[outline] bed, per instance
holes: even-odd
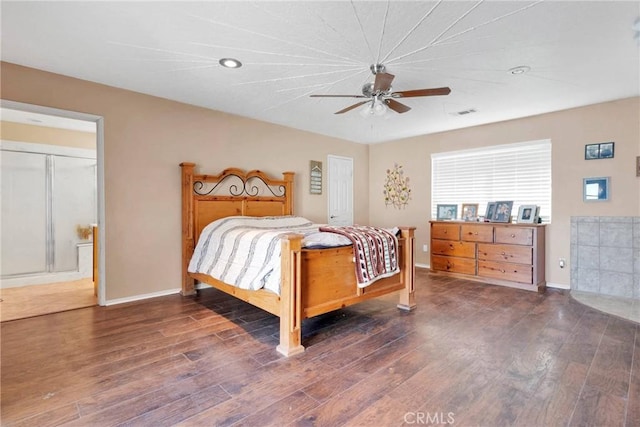
[[[399,294],[398,309],[409,311],[415,308],[414,285],[414,227],[399,227],[398,244],[398,263],[399,273],[380,279],[365,287],[359,287],[357,283],[353,247],[348,246],[320,249],[302,248],[302,234],[287,234],[281,237],[280,294],[265,289],[251,290],[238,288],[206,274],[189,272],[189,264],[203,229],[214,221],[233,216],[264,217],[293,216],[293,172],[284,172],[282,179],[274,178],[258,170],[246,171],[236,168],[229,168],[216,175],[195,174],[195,163],[180,163],[182,180],[182,295],[187,296],[196,294],[196,282],[206,284],[280,317],[279,345],[275,349],[284,356],[291,356],[305,351],[301,339],[301,325],[303,320],[373,298],[395,292]]]

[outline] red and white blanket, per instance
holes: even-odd
[[[356,273],[358,285],[361,288],[365,287],[382,278],[388,277],[396,274],[400,271],[398,263],[398,241],[395,235],[386,230],[374,227],[353,225],[340,227],[336,226],[326,226],[320,227],[320,231],[340,234],[349,238],[353,244],[354,255],[356,262]]]

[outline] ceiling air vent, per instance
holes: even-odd
[[[450,113],[451,115],[456,116],[461,116],[473,113],[477,112],[476,111],[475,109],[466,109],[468,110],[457,111],[459,112],[454,112]]]

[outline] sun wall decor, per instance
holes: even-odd
[[[401,165],[394,164],[394,168],[386,171],[387,175],[383,193],[385,201],[385,205],[391,205],[398,209],[405,208],[411,198],[411,190],[409,187],[409,177],[404,177],[404,172]]]

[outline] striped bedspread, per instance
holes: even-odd
[[[356,273],[358,286],[363,288],[382,278],[389,277],[396,274],[400,271],[398,263],[398,241],[395,235],[386,230],[378,228],[366,226],[346,226],[342,227],[332,226],[322,226],[319,231],[337,233],[348,237],[353,243],[354,256],[356,261]]]
[[[188,267],[189,272],[206,274],[226,283],[243,289],[254,290],[264,288],[279,294],[281,271],[281,237],[286,234],[295,233],[306,235],[318,231],[319,225],[311,222],[306,218],[290,216],[280,217],[243,217],[233,216],[214,221],[204,228],[199,239]]]

